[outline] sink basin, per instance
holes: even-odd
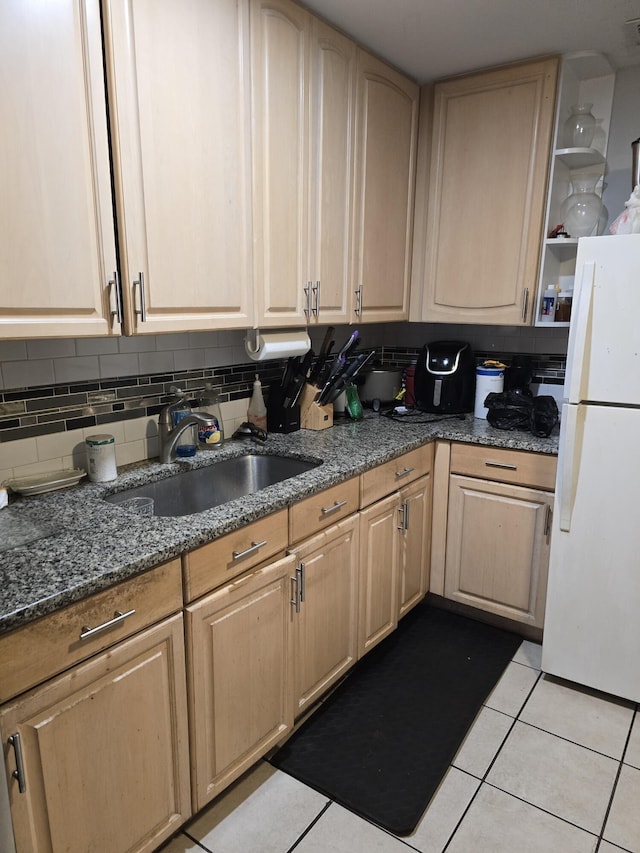
[[[151,497],[154,501],[154,516],[181,516],[200,512],[249,494],[310,470],[320,465],[321,461],[309,461],[287,456],[273,455],[247,454],[242,456],[222,460],[206,467],[186,471],[163,480],[130,489],[105,497],[106,501],[117,505],[135,497]]]

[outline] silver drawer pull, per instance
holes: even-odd
[[[332,513],[338,510],[347,505],[346,499],[341,501],[335,501],[333,505],[329,507],[324,507],[321,511],[323,515],[327,515]]]
[[[13,748],[15,753],[16,769],[12,772],[11,776],[17,780],[19,792],[22,794],[26,792],[26,780],[24,768],[24,764],[20,736],[19,732],[8,737],[8,742]]]
[[[399,478],[404,477],[413,472],[416,469],[413,467],[407,467],[395,472],[396,479],[397,478]]]
[[[233,551],[232,554],[233,560],[236,561],[243,559],[259,550],[262,547],[267,544],[267,540],[264,540],[260,542],[252,542],[250,547],[241,552]]]
[[[136,610],[132,608],[131,610],[124,612],[117,610],[114,613],[114,617],[101,625],[91,628],[87,626],[83,626],[80,635],[80,640],[84,640],[121,622],[127,618],[135,614]]]
[[[513,470],[517,470],[518,466],[513,464],[505,463],[490,461],[485,461],[485,465],[488,467],[494,467],[504,469]]]

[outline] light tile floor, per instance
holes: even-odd
[[[262,761],[162,848],[162,853],[365,853],[557,853],[640,853],[640,716],[637,706],[542,675],[540,668],[540,645],[524,641],[486,702],[413,835],[398,839]]]

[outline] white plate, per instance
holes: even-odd
[[[40,475],[7,480],[3,485],[17,493],[27,496],[42,494],[47,492],[65,488],[75,485],[87,474],[83,469],[66,469],[44,473]]]

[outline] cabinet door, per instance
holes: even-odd
[[[295,711],[296,715],[309,706],[332,684],[344,675],[357,659],[358,517],[352,516],[316,536],[293,551],[298,569],[300,600],[297,611],[292,616],[294,631],[295,677]]]
[[[549,555],[550,525],[553,497],[549,492],[453,475],[450,480],[445,577],[445,597],[536,627],[543,626]]]
[[[99,0],[64,0],[54,3],[26,3],[21,0],[4,0],[0,5],[0,114],[2,129],[0,136],[0,223],[0,338],[80,336],[119,333],[120,325],[110,311],[116,306],[115,280],[116,258],[103,75]]]
[[[360,580],[359,607],[358,623],[359,627],[358,652],[361,657],[397,627],[398,613],[398,587],[399,529],[401,525],[400,498],[398,492],[361,511]]]
[[[408,314],[418,109],[418,86],[364,51],[358,51],[357,145],[354,229],[354,270],[353,281],[357,291],[354,295],[354,316],[359,321],[381,322],[408,319]]]
[[[251,0],[251,46],[253,89],[253,129],[255,290],[257,307],[256,322],[258,326],[283,326],[304,324],[311,304],[310,288],[305,289],[308,279],[307,244],[307,183],[308,158],[307,141],[309,106],[309,48],[311,17],[307,12],[287,0]]]
[[[251,325],[251,250],[248,31],[248,0],[164,0],[105,0],[105,26],[118,227],[127,326],[128,332],[145,333],[239,327]]]
[[[432,492],[432,479],[429,475],[400,491],[401,527],[399,538],[399,617],[401,617],[423,598],[428,589],[430,561],[430,547]]]
[[[187,608],[186,617],[189,657],[189,688],[191,723],[191,755],[195,810],[201,808],[271,748],[293,727],[293,714],[291,688],[290,621],[291,579],[294,563],[293,557],[288,557],[241,578]]]
[[[313,323],[346,323],[349,319],[349,300],[351,276],[351,221],[353,186],[355,90],[356,86],[356,48],[353,42],[314,17],[311,32],[311,101],[309,139],[309,245],[307,278],[311,281],[311,302],[308,318]]]
[[[26,790],[20,794],[18,780],[11,776],[16,764],[16,751],[5,747],[13,825],[18,853],[85,853],[89,850],[152,851],[190,816],[188,740],[182,614],[169,619],[35,689],[0,710],[0,729],[4,745],[12,734],[20,737]]]
[[[424,279],[414,281],[412,298],[422,302],[421,320],[428,321],[521,325],[531,323],[541,238],[556,91],[557,59],[551,59],[483,72],[436,84],[426,233],[415,234],[416,251],[425,263],[415,263],[416,271],[424,269]],[[425,187],[417,189],[419,205]]]

